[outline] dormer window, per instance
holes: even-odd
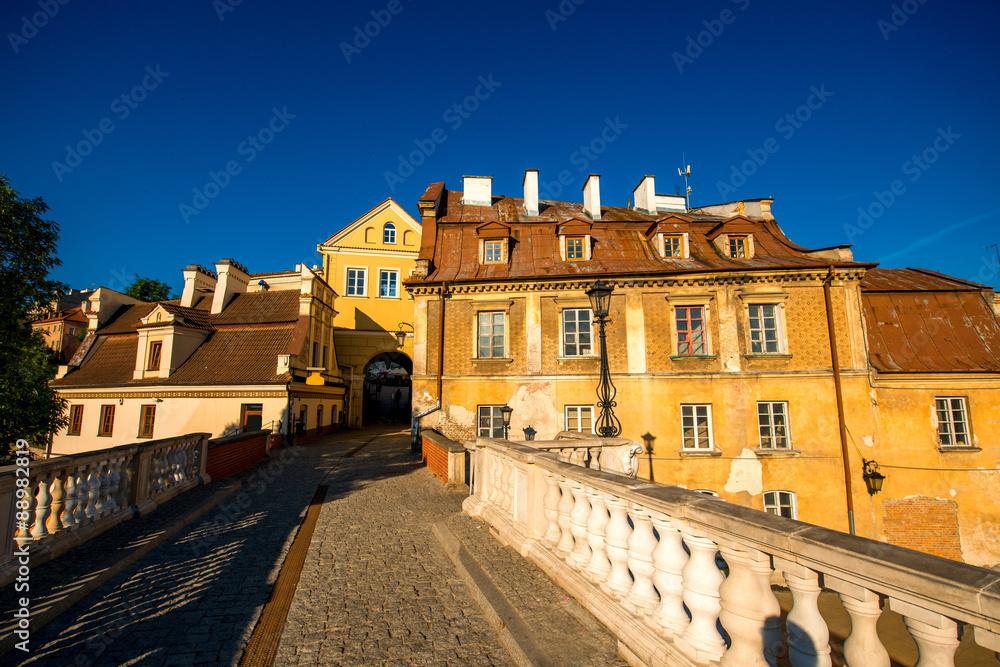
[[[489,222],[477,227],[476,231],[478,238],[480,264],[507,264],[509,255],[511,232],[508,226],[495,222]]]
[[[499,240],[484,240],[483,264],[500,264],[504,263],[505,249],[505,240],[497,239]]]
[[[683,234],[665,234],[663,237],[663,258],[685,258],[685,239]]]
[[[585,237],[581,236],[566,237],[566,259],[570,261],[585,260]]]
[[[161,358],[162,342],[158,341],[150,343],[147,367],[147,370],[159,370]]]
[[[383,243],[388,244],[396,244],[396,228],[394,223],[390,222],[385,224],[383,231]]]
[[[753,252],[752,237],[748,235],[728,235],[729,257],[735,259],[747,259],[753,257]]]

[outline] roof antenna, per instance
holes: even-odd
[[[679,176],[684,176],[685,180],[685,193],[686,209],[690,211],[690,193],[692,192],[692,188],[688,184],[688,179],[691,174],[691,167],[687,163],[686,167],[678,168],[678,172]],[[686,156],[682,155],[682,163],[686,165]]]

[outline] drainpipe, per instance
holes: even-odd
[[[286,383],[287,401],[287,410],[285,422],[285,426],[288,442],[287,446],[293,446],[292,413],[292,403],[291,380]]]
[[[439,298],[440,308],[440,316],[438,358],[437,388],[438,398],[436,405],[412,417],[411,436],[411,452],[420,450],[419,429],[419,419],[441,409],[443,392],[443,364],[445,309],[445,297],[447,289],[447,282],[442,282]],[[411,385],[411,402],[412,400],[412,383]]]
[[[834,266],[831,265],[823,285],[832,360],[841,446],[844,469],[849,528],[850,535],[855,535],[854,509],[851,472],[849,462],[849,456],[847,434],[844,412],[839,357],[837,348],[832,304],[831,283],[834,276]]]

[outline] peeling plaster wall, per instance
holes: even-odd
[[[732,493],[748,492],[752,497],[763,493],[763,468],[755,453],[749,449],[743,449],[742,454],[731,462],[729,476],[725,486],[725,491]]]

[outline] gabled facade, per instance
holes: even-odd
[[[69,402],[69,426],[54,438],[52,452],[61,455],[106,448],[147,438],[165,438],[192,432],[207,432],[216,437],[241,430],[271,429],[274,433],[311,435],[335,428],[342,422],[346,389],[340,377],[333,338],[334,292],[318,274],[301,265],[295,271],[253,275],[232,259],[218,262],[215,272],[193,264],[184,270],[185,286],[180,300],[154,303],[141,303],[102,287],[90,296],[88,335],[70,363],[62,367],[52,387]]]
[[[528,171],[523,198],[482,194],[484,179],[467,177],[464,191],[448,191],[442,183],[432,184],[420,199],[424,238],[414,277],[406,284],[415,301],[414,414],[430,411],[420,423],[463,441],[481,436],[502,437],[501,407],[512,407],[510,438],[520,440],[529,425],[543,441],[562,431],[593,431],[598,414],[599,342],[587,291],[598,279],[613,286],[607,333],[608,354],[622,436],[647,445],[638,476],[716,494],[733,503],[797,518],[847,532],[852,512],[857,534],[899,542],[886,508],[916,488],[887,466],[919,460],[925,495],[933,498],[951,493],[937,470],[937,446],[915,460],[915,451],[892,444],[923,424],[925,446],[937,437],[934,397],[948,398],[975,380],[985,392],[974,401],[981,411],[1000,404],[1000,375],[981,375],[941,385],[941,396],[926,388],[900,399],[892,411],[881,409],[870,366],[871,332],[866,338],[863,280],[874,264],[855,262],[848,246],[809,250],[790,241],[770,213],[771,200],[751,200],[685,210],[671,196],[655,194],[653,177],[646,176],[634,191],[635,208],[600,206],[599,176],[588,177],[582,203],[537,200],[537,172]],[[1000,528],[1000,510],[981,511],[991,492],[963,486],[960,508],[985,526]],[[1000,549],[989,555],[965,518],[957,556],[977,564],[996,564]],[[889,479],[881,496],[869,496],[863,477],[863,461],[876,458]],[[974,465],[995,469],[1000,457],[984,448]],[[989,437],[1000,432],[985,415],[977,420]],[[986,485],[1000,483],[995,473],[985,473]],[[929,539],[918,548],[935,552]]]
[[[53,353],[64,360],[72,357],[79,345],[83,333],[87,330],[88,320],[81,307],[78,307],[60,311],[47,318],[34,321],[31,325],[33,330],[42,332],[46,343]]]
[[[413,272],[421,241],[421,225],[390,197],[318,245],[318,250],[323,255],[322,276],[338,293],[338,314],[334,322],[336,343],[346,377],[353,374],[349,421],[352,426],[361,425],[365,367],[377,354],[397,352],[396,331],[403,330],[409,334],[400,352],[412,360],[413,301],[402,285]]]

